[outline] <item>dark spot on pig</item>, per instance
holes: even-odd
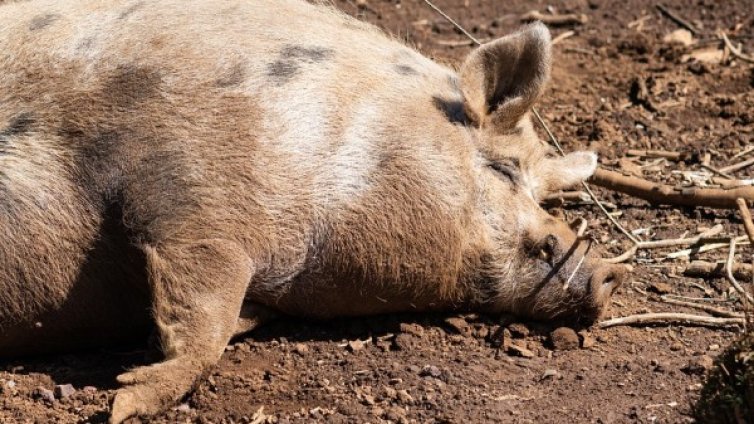
[[[244,81],[246,76],[246,72],[243,64],[239,63],[228,70],[225,74],[221,76],[216,80],[216,84],[218,87],[225,88],[240,85]]]
[[[117,107],[129,108],[147,99],[157,96],[159,92],[159,86],[161,83],[161,76],[156,70],[132,65],[123,65],[118,67],[106,82],[103,91],[104,100],[112,106]]]
[[[28,133],[35,122],[33,114],[29,112],[23,112],[11,119],[7,127],[0,132],[0,143],[7,143],[9,138],[10,138]]]
[[[86,52],[90,50],[93,46],[95,42],[94,38],[92,37],[87,37],[80,41],[76,47],[76,51],[81,52]]]
[[[318,47],[286,46],[280,51],[279,58],[267,66],[268,70],[267,75],[277,80],[278,84],[286,83],[298,74],[303,64],[313,64],[322,62],[332,57],[334,50],[328,48]]]
[[[118,17],[118,19],[121,20],[125,19],[139,9],[144,5],[144,1],[139,1],[126,8]]]
[[[451,100],[438,96],[433,96],[432,101],[436,109],[443,113],[450,122],[455,124],[466,125],[470,123],[465,111],[463,100]]]
[[[284,83],[288,81],[294,77],[297,73],[300,67],[294,62],[282,60],[278,60],[268,65],[268,75],[275,78],[280,83]]]
[[[402,75],[410,76],[411,75],[418,75],[419,73],[412,67],[407,65],[399,64],[394,66],[395,71]]]
[[[24,112],[11,119],[7,127],[0,132],[0,155],[9,153],[12,149],[12,145],[9,141],[14,137],[28,133],[35,122],[33,114],[29,112]]]
[[[33,18],[32,19],[29,24],[29,31],[35,31],[43,29],[47,27],[53,23],[60,18],[60,15],[54,14],[45,14],[41,15],[38,15]]]
[[[331,57],[334,52],[332,49],[321,47],[285,46],[281,51],[280,57],[286,59],[303,60],[311,63],[315,63],[323,61]]]

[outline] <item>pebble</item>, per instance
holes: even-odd
[[[42,400],[47,403],[52,403],[55,401],[55,397],[53,391],[45,388],[43,387],[38,387],[34,392],[35,397],[36,397]]]
[[[670,284],[662,282],[657,282],[653,283],[649,283],[648,290],[658,294],[667,294],[672,292],[672,287]]]
[[[534,352],[524,347],[511,343],[508,348],[508,352],[513,353],[519,356],[526,358],[531,358],[535,356]]]
[[[309,350],[308,346],[302,343],[295,343],[293,347],[293,351],[298,354],[302,356],[308,353],[310,351]]]
[[[691,374],[701,375],[703,374],[714,366],[714,360],[710,356],[706,355],[692,357],[689,361],[688,364],[681,369],[684,373]]]
[[[427,365],[421,370],[422,371],[418,374],[423,377],[426,376],[430,376],[436,378],[437,378],[441,377],[442,373],[440,369],[436,366],[432,365]]]
[[[465,319],[458,317],[451,317],[445,319],[445,324],[459,334],[463,335],[463,336],[467,337],[471,335],[472,331],[468,323]]]
[[[579,346],[579,340],[578,336],[574,330],[570,328],[566,327],[560,327],[553,331],[550,336],[552,345],[553,345],[554,349],[560,351],[577,349]]]
[[[524,338],[528,336],[530,332],[527,326],[521,323],[513,323],[507,327],[510,332],[511,336],[515,338]]]
[[[350,351],[354,352],[359,351],[363,349],[365,345],[365,342],[360,340],[355,340],[353,341],[349,341],[348,343],[348,347]]]
[[[400,327],[400,332],[410,334],[422,338],[424,335],[424,328],[416,323],[401,323],[399,329]]]
[[[595,344],[595,340],[594,340],[589,332],[585,330],[583,330],[578,333],[579,337],[580,335],[581,343],[581,347],[585,349],[593,348]]]
[[[547,379],[556,377],[558,374],[557,370],[553,369],[547,369],[542,375],[540,378],[540,381]]]
[[[61,399],[65,399],[73,395],[76,391],[74,387],[70,384],[65,384],[63,385],[56,385],[54,388],[54,394],[56,398]]]
[[[403,404],[413,404],[414,400],[412,396],[404,389],[397,391],[397,397],[400,403]]]

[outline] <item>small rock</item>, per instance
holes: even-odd
[[[427,365],[420,371],[419,375],[423,377],[427,376],[431,376],[432,377],[437,378],[441,377],[442,373],[440,369],[436,366],[432,365]]]
[[[402,333],[410,334],[416,336],[420,338],[424,336],[424,328],[416,323],[401,323],[399,328]]]
[[[415,345],[418,341],[410,334],[406,333],[401,333],[396,336],[393,342],[395,346],[398,350],[404,351],[408,351],[412,350]]]
[[[663,42],[670,44],[676,44],[685,46],[689,46],[695,43],[691,32],[685,29],[679,29],[670,33],[663,37]]]
[[[363,349],[365,345],[365,342],[360,340],[355,340],[353,341],[349,341],[348,344],[348,349],[352,352],[354,352],[359,351]]]
[[[176,411],[186,413],[191,411],[191,407],[187,403],[183,403],[181,404],[175,408]]]
[[[81,390],[86,393],[93,393],[97,392],[98,389],[94,386],[84,386]]]
[[[714,366],[714,360],[710,356],[706,355],[702,355],[700,356],[692,357],[689,361],[689,363],[681,369],[684,373],[691,374],[701,375],[703,374]]]
[[[512,353],[525,358],[531,358],[535,356],[534,352],[524,347],[511,343],[508,348],[508,353]]]
[[[527,326],[521,323],[513,323],[507,327],[510,332],[511,336],[515,338],[524,338],[528,336],[530,332]]]
[[[309,349],[307,345],[300,343],[296,343],[293,347],[293,351],[297,354],[303,356],[309,352]]]
[[[673,342],[675,343],[671,344],[670,349],[672,351],[680,351],[684,349],[684,345],[680,342]]]
[[[76,392],[75,388],[70,384],[66,384],[64,385],[56,385],[54,388],[54,394],[56,398],[60,399],[64,399],[69,397]]]
[[[508,344],[510,344],[511,335],[509,329],[502,327],[497,327],[489,334],[489,340],[492,347],[498,348],[502,348],[507,351]]]
[[[550,336],[552,345],[553,345],[554,349],[560,351],[577,349],[579,346],[579,337],[573,329],[566,327],[560,327],[553,331]]]
[[[451,317],[445,319],[445,324],[459,334],[463,335],[463,336],[467,337],[471,335],[472,331],[468,323],[465,319],[458,317]]]
[[[540,378],[540,381],[547,379],[556,377],[558,374],[557,370],[553,369],[547,369],[542,375]]]
[[[580,335],[581,343],[581,347],[585,349],[589,349],[595,346],[595,341],[589,332],[585,330],[583,330],[578,333],[579,337]]]
[[[55,397],[53,391],[43,387],[39,387],[34,390],[33,395],[34,397],[43,401],[47,403],[52,403],[55,401]]]
[[[656,282],[654,283],[650,283],[648,287],[647,288],[648,290],[661,295],[671,293],[672,291],[672,287],[670,284],[662,282]]]
[[[397,391],[397,398],[401,404],[413,404],[414,400],[412,396],[404,389]]]

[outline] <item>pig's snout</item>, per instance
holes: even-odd
[[[628,271],[625,266],[602,263],[597,265],[591,277],[591,287],[598,304],[603,304],[607,302],[615,290],[623,284],[627,277]]]

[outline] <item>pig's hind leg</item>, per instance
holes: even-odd
[[[148,276],[152,291],[153,313],[165,358],[164,362],[134,369],[117,377],[118,381],[126,386],[118,391],[114,400],[110,422],[119,423],[132,416],[153,414],[159,412],[186,394],[204,370],[216,363],[235,330],[245,292],[255,266],[239,244],[227,240],[209,239],[189,243],[184,241],[145,246]]]

